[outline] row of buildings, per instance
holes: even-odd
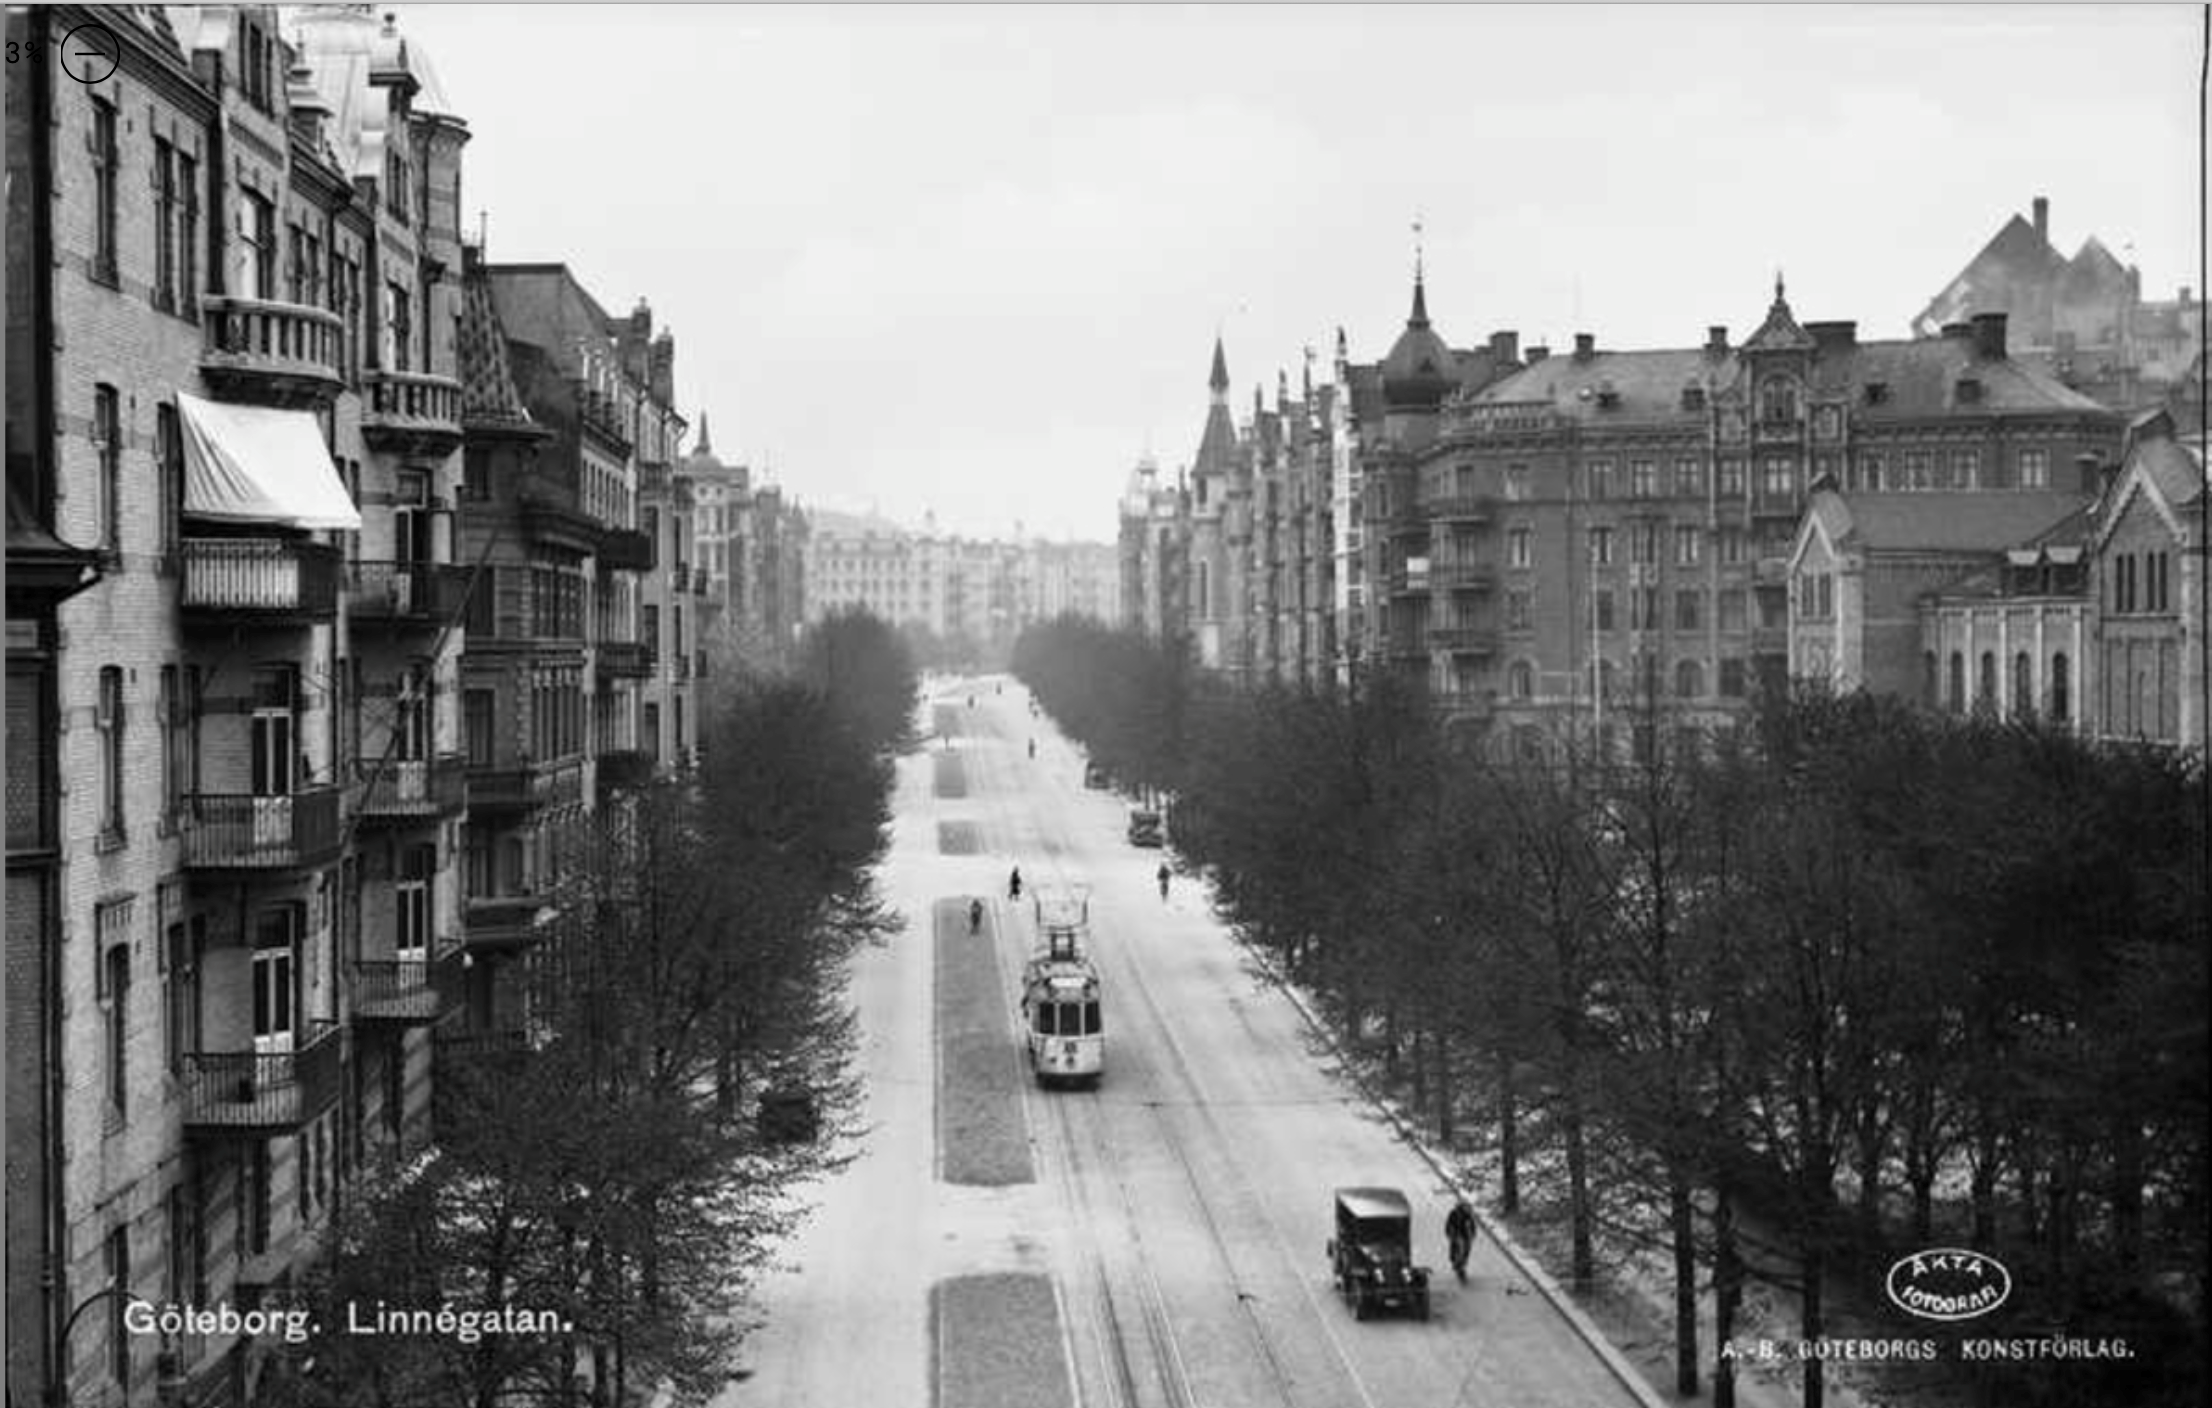
[[[1027,626],[1069,613],[1119,621],[1120,570],[1116,548],[1105,543],[1053,542],[1038,538],[984,539],[939,532],[933,518],[918,532],[883,519],[816,509],[809,514],[806,551],[807,615],[810,621],[834,611],[858,607],[979,660],[1005,660],[1014,641]]]
[[[1453,347],[1432,324],[1419,268],[1403,333],[1379,363],[1354,362],[1340,331],[1333,366],[1319,379],[1311,353],[1295,396],[1287,375],[1238,422],[1222,345],[1215,345],[1207,417],[1193,461],[1170,482],[1147,460],[1132,473],[1120,505],[1123,618],[1156,634],[1188,636],[1202,664],[1235,679],[1351,683],[1386,672],[1417,681],[1451,722],[1524,756],[1571,732],[1610,752],[1636,753],[1738,716],[1756,690],[1796,676],[1908,695],[1938,707],[2046,717],[2091,734],[2193,744],[2203,741],[2202,551],[2202,307],[2185,287],[2171,305],[2145,304],[2138,279],[2092,240],[2070,261],[2047,245],[2048,204],[2038,199],[2034,224],[2015,218],[1922,315],[1925,336],[1864,340],[1853,321],[1798,321],[1779,276],[1764,316],[1742,341],[1713,325],[1701,343],[1660,350],[1611,350],[1587,332],[1556,352],[1499,331],[1478,347]]]
[[[594,816],[697,758],[703,678],[729,660],[773,659],[802,625],[805,515],[715,456],[674,403],[674,340],[645,305],[611,315],[563,264],[492,264],[460,228],[467,126],[420,49],[367,6],[10,7],[7,130],[7,482],[6,1385],[10,1404],[248,1404],[261,1397],[271,1340],[221,1329],[136,1333],[128,1307],[145,1302],[249,1310],[292,1285],[350,1180],[382,1153],[408,1158],[428,1143],[439,1071],[510,1043],[531,1021],[525,972],[563,923],[561,856]],[[105,77],[65,70],[62,40],[80,25],[104,25],[119,53]]]

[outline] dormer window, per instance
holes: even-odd
[[[1872,381],[1865,384],[1864,391],[1865,403],[1871,406],[1886,404],[1889,400],[1890,388],[1886,382]]]
[[[1681,394],[1681,409],[1685,411],[1698,412],[1705,409],[1705,392],[1703,386],[1692,384],[1684,387]]]
[[[1613,409],[1619,406],[1619,395],[1613,383],[1609,379],[1600,382],[1596,389],[1597,404],[1603,409]]]
[[[1957,400],[1963,404],[1971,404],[1980,402],[1983,394],[1983,384],[1977,376],[1962,376],[1957,382]]]

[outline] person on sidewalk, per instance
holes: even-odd
[[[1156,877],[1162,901],[1167,901],[1169,894],[1171,871],[1167,863],[1163,860],[1157,869]]]
[[[1474,1215],[1468,1203],[1462,1198],[1457,1200],[1447,1216],[1445,1225],[1451,1266],[1458,1277],[1463,1283],[1466,1278],[1465,1268],[1476,1230]]]
[[[1009,898],[1018,901],[1021,895],[1022,887],[1022,880],[1018,865],[1012,869],[1009,881]]]

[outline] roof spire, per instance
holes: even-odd
[[[698,440],[693,453],[697,455],[708,455],[712,453],[708,419],[708,414],[703,408],[700,413]]]
[[[1209,386],[1217,400],[1224,398],[1231,384],[1226,367],[1224,347],[1220,333],[1217,331]]]
[[[1777,303],[1785,301],[1785,287],[1783,270],[1778,266],[1775,283],[1775,295]]]
[[[1408,327],[1427,327],[1429,321],[1425,306],[1423,232],[1423,220],[1418,214],[1412,223],[1415,248],[1415,284],[1412,311],[1408,320]]]

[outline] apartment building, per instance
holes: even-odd
[[[9,12],[9,38],[42,56],[10,111],[8,420],[11,521],[47,559],[21,649],[11,631],[11,669],[44,670],[51,686],[10,707],[51,711],[20,746],[48,753],[52,786],[11,819],[11,888],[18,831],[41,842],[21,881],[37,900],[9,930],[11,972],[40,976],[42,1119],[9,1123],[10,1166],[39,1169],[39,1226],[22,1246],[10,1227],[10,1399],[84,1404],[248,1402],[280,1358],[235,1336],[126,1335],[126,1298],[249,1305],[286,1287],[323,1232],[339,1184],[370,1157],[417,1148],[428,1135],[429,1024],[450,997],[457,966],[460,628],[453,519],[462,432],[454,339],[462,122],[426,61],[390,23],[357,9],[302,11],[285,37],[275,7],[59,8]],[[55,82],[62,36],[96,20],[118,36],[119,64],[99,82]]]

